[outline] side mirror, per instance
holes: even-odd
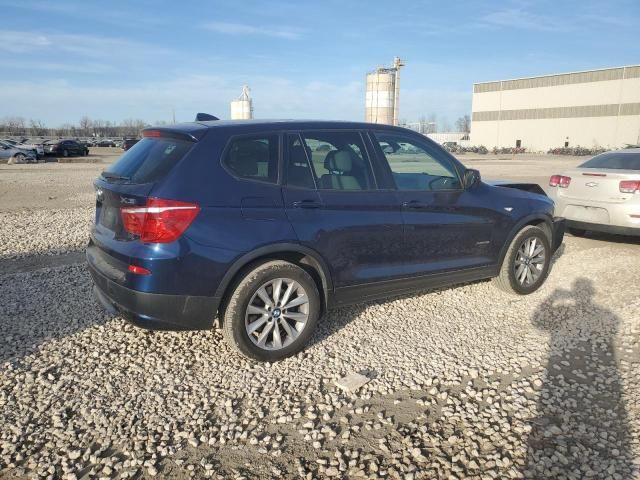
[[[464,184],[465,188],[470,188],[477,184],[481,182],[481,176],[479,171],[475,169],[466,169],[463,176]]]

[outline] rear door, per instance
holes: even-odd
[[[407,275],[422,275],[489,265],[495,261],[492,246],[492,230],[496,220],[495,212],[485,206],[487,202],[476,196],[480,193],[464,189],[458,168],[442,150],[426,141],[408,134],[385,131],[372,132],[372,141],[376,146],[379,157],[389,169],[397,188],[404,221],[403,254]]]
[[[330,266],[338,301],[349,301],[349,296],[361,296],[358,286],[402,276],[403,268],[401,256],[402,244],[402,218],[397,197],[393,190],[379,189],[371,167],[368,148],[365,140],[359,131],[340,130],[336,131],[309,131],[287,134],[285,144],[285,183],[283,191],[286,212],[300,241],[319,252]]]

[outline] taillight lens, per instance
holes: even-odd
[[[140,237],[143,242],[156,243],[169,243],[178,239],[190,225],[200,211],[200,207],[194,203],[185,202],[155,198],[149,198],[144,206],[121,208],[121,215],[126,232]]]
[[[134,265],[129,265],[128,267],[128,271],[135,274],[140,275],[145,275],[143,276],[151,275],[151,271],[143,267],[138,266]]]
[[[640,192],[640,180],[630,180],[626,181],[621,181],[619,185],[619,189],[621,193],[633,193]]]
[[[549,186],[554,187],[566,188],[570,185],[571,179],[570,177],[559,175],[552,175],[550,178],[549,182]]]

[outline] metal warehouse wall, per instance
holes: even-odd
[[[566,142],[573,146],[617,148],[629,143],[634,144],[640,142],[640,65],[610,69],[474,84],[472,108],[471,144],[489,147],[515,147],[517,139],[521,141],[521,145],[531,151],[544,151],[554,147],[564,146]]]

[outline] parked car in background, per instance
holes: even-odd
[[[45,153],[52,155],[67,157],[76,155],[85,156],[89,154],[89,150],[88,147],[75,140],[59,140],[45,145]]]
[[[21,163],[34,163],[38,161],[35,155],[31,150],[22,149],[15,146],[5,141],[0,141],[0,160],[18,164]]]
[[[517,184],[494,186],[481,182],[479,171],[468,169],[434,142],[413,131],[385,125],[321,121],[206,121],[143,130],[144,138],[96,179],[96,217],[86,254],[98,298],[105,307],[144,327],[170,329],[208,329],[218,315],[228,344],[248,358],[271,361],[285,357],[302,349],[323,313],[329,308],[424,289],[495,277],[496,287],[515,294],[528,294],[540,288],[549,273],[551,257],[563,240],[564,220],[554,217],[554,204],[547,196],[520,190]]]
[[[588,231],[593,231],[617,234],[640,235],[640,148],[629,148],[621,150],[606,152],[594,157],[575,168],[566,171],[561,174],[551,176],[549,183],[551,190],[550,197],[556,202],[556,212],[566,218],[568,231],[574,235],[581,236]]]
[[[10,139],[4,139],[3,142],[8,143],[19,149],[24,150],[31,152],[36,159],[38,159],[44,156],[44,149],[42,144],[29,143],[27,139],[22,139],[22,141],[18,141]]]
[[[134,138],[127,138],[129,139],[125,139],[122,144],[122,149],[125,151],[129,150],[132,146],[139,142],[140,139]]]
[[[116,143],[114,141],[110,140],[102,140],[98,142],[96,146],[103,147],[115,147],[116,145]]]

